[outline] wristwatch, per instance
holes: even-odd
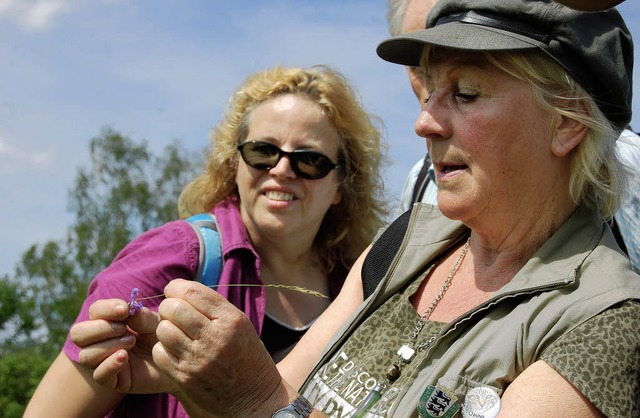
[[[302,396],[298,396],[290,405],[275,412],[272,416],[272,418],[307,418],[313,410],[313,406]]]

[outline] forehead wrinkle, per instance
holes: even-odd
[[[435,86],[433,72],[434,74],[433,68],[445,62],[448,66],[444,75],[447,76],[456,71],[467,69],[476,70],[478,69],[483,70],[489,68],[491,65],[487,59],[482,54],[476,53],[457,53],[454,51],[448,51],[448,53],[431,54],[425,63],[424,74],[427,85],[427,87],[431,87]]]

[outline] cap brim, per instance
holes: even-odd
[[[539,48],[542,44],[530,38],[514,33],[490,27],[466,23],[452,22],[388,39],[378,45],[376,52],[383,59],[390,62],[410,66],[419,66],[421,55],[425,45],[431,45],[464,50],[494,51],[517,50],[522,50]]]

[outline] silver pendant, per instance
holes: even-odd
[[[398,351],[397,354],[405,363],[410,363],[413,359],[415,355],[415,350],[407,345],[402,345]]]

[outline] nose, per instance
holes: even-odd
[[[428,100],[423,104],[421,112],[416,120],[414,128],[417,135],[424,138],[429,139],[433,137],[445,137],[447,133],[447,112],[446,107],[442,104],[442,100],[435,93],[431,93]]]
[[[269,174],[275,177],[286,178],[295,178],[296,176],[295,172],[293,171],[289,157],[283,155],[279,160],[276,165],[269,170]]]

